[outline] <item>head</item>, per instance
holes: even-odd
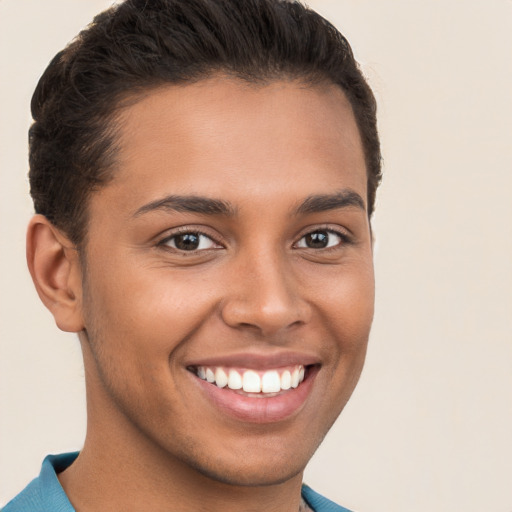
[[[31,187],[38,216],[29,229],[29,264],[39,292],[61,328],[80,333],[85,362],[90,426],[87,437],[98,453],[112,450],[148,464],[180,469],[179,475],[193,474],[233,485],[264,485],[280,483],[299,475],[348,399],[361,373],[373,312],[373,275],[370,222],[381,169],[373,96],[355,62],[347,41],[324,19],[295,2],[266,0],[129,0],[100,15],[68,48],[56,56],[42,78],[33,99],[34,124],[31,130]],[[244,391],[235,390],[241,377]]]

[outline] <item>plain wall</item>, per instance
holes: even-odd
[[[349,39],[378,98],[385,173],[375,215],[377,292],[376,313],[366,366],[355,395],[307,469],[305,479],[313,488],[346,506],[362,512],[443,512],[512,511],[512,2],[508,0],[444,0],[440,3],[412,0],[312,0],[308,3],[334,22]],[[0,504],[5,503],[38,473],[45,454],[80,449],[85,433],[85,413],[83,371],[77,337],[59,332],[38,299],[26,269],[24,251],[25,227],[32,211],[27,182],[27,133],[31,92],[48,62],[95,14],[112,3],[107,0],[0,0]]]

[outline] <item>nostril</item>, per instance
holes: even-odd
[[[249,301],[234,300],[224,304],[221,315],[225,323],[230,326],[238,329],[253,330],[257,331],[266,336],[272,335],[278,332],[295,328],[308,322],[309,315],[305,306],[297,301],[290,301],[286,304],[282,301],[273,301],[262,306],[255,301]]]

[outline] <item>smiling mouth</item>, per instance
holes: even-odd
[[[220,388],[225,388],[247,396],[256,397],[271,397],[288,390],[298,388],[308,375],[309,366],[299,365],[285,367],[260,371],[253,369],[243,369],[218,366],[197,366],[187,367],[193,373],[200,379]]]

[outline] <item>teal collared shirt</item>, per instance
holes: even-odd
[[[3,508],[0,512],[75,512],[56,475],[71,465],[78,455],[78,451],[59,455],[49,455],[44,459],[40,474],[19,494]],[[302,496],[315,512],[350,512],[349,510],[334,503],[320,495],[304,484],[302,490]]]

